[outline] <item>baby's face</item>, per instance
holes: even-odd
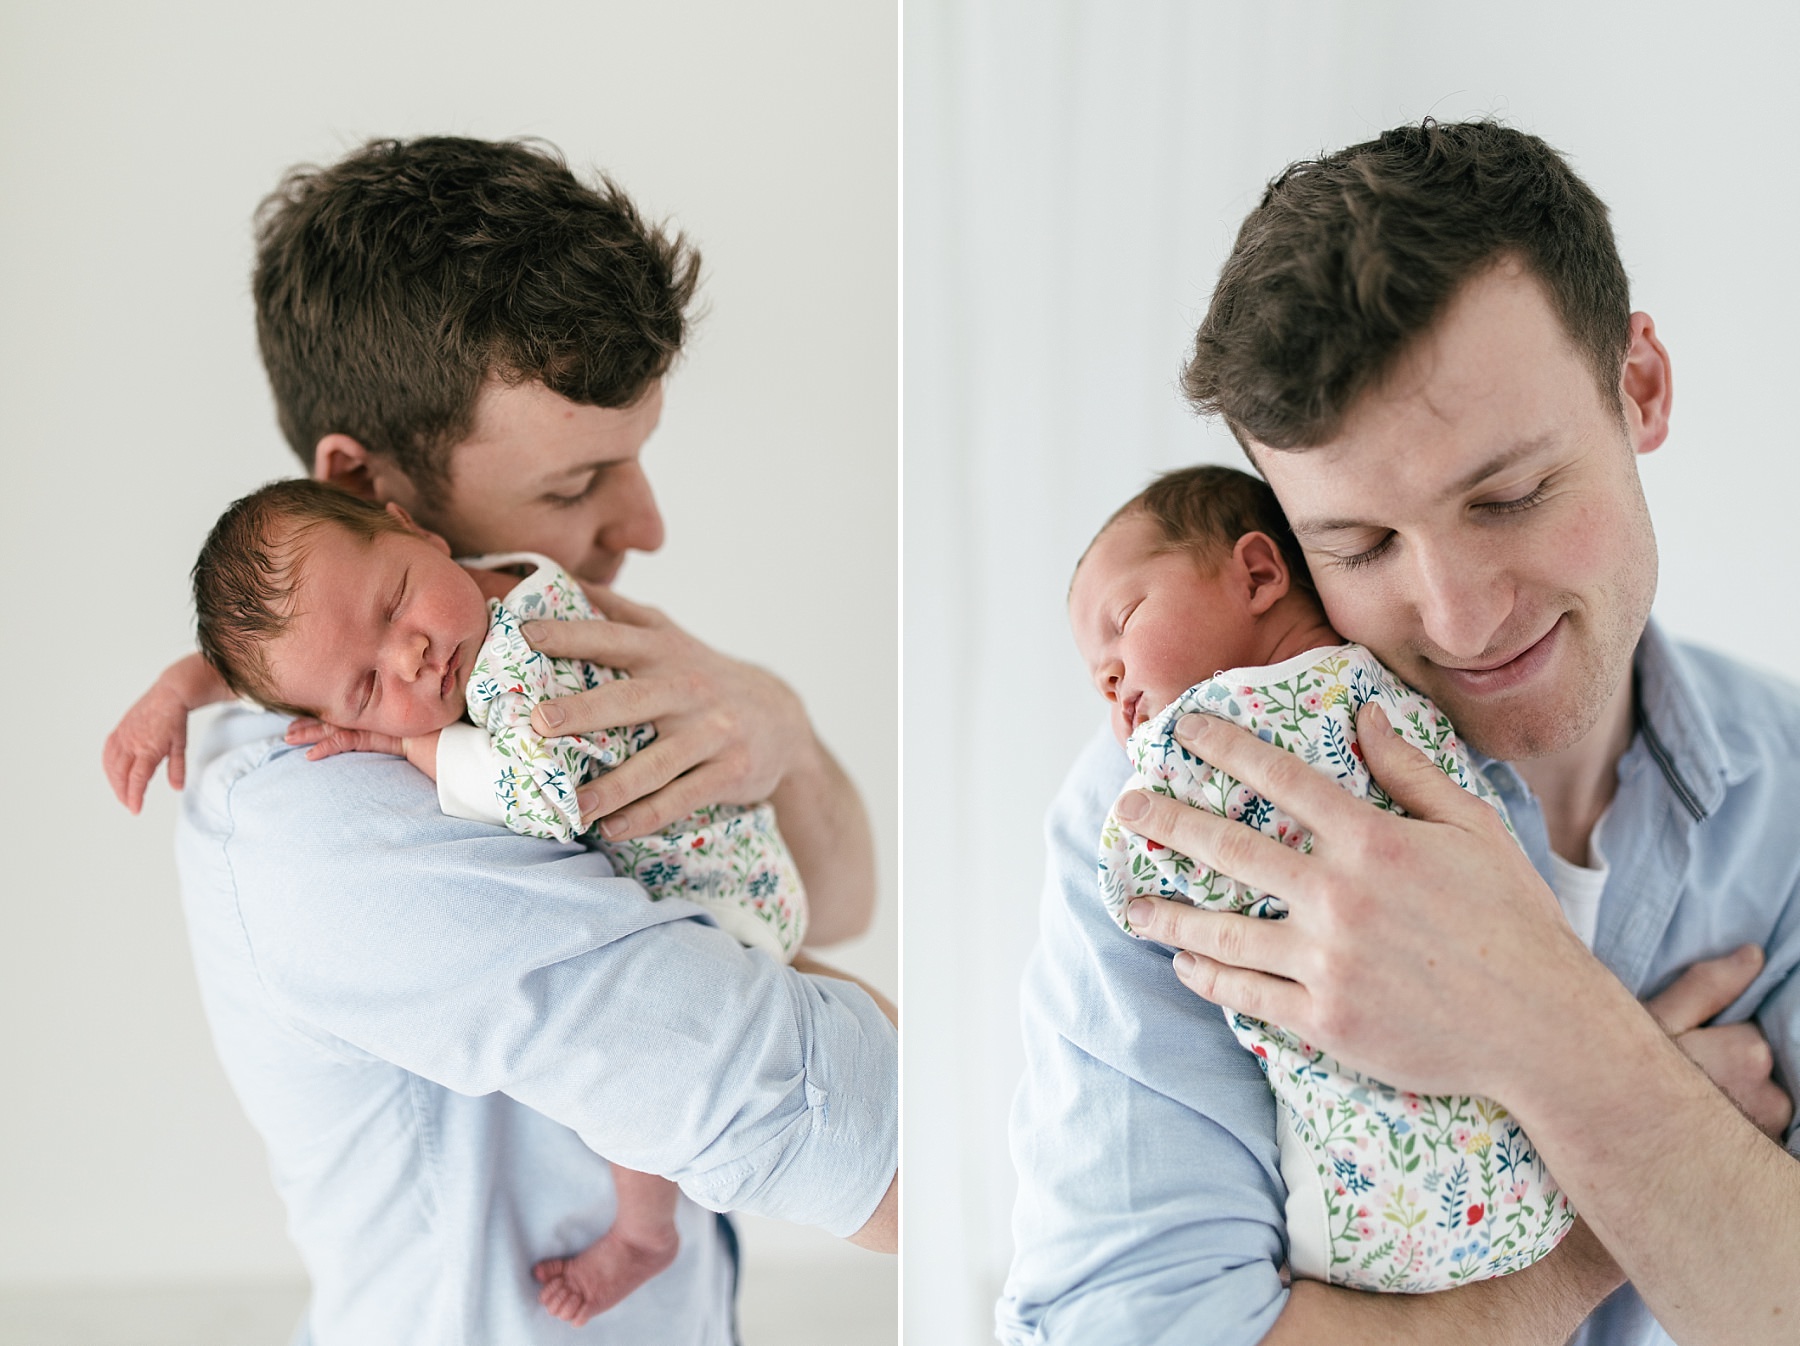
[[[1196,683],[1243,660],[1233,657],[1243,646],[1252,619],[1228,591],[1223,567],[1211,574],[1188,550],[1161,551],[1162,533],[1149,516],[1134,512],[1117,521],[1096,539],[1077,570],[1069,595],[1069,613],[1076,644],[1097,689],[1112,705],[1111,726],[1121,744],[1132,730]]]
[[[329,723],[402,737],[418,736],[449,725],[462,715],[468,671],[489,629],[487,603],[474,578],[452,560],[443,539],[423,531],[383,532],[367,542],[329,523],[315,528],[302,544],[291,620],[267,650],[272,682],[283,701],[311,709]]]

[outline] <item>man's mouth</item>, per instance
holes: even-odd
[[[1535,676],[1551,660],[1564,628],[1564,618],[1560,617],[1543,635],[1529,644],[1501,656],[1462,666],[1439,662],[1438,667],[1453,686],[1466,693],[1480,695],[1508,691]]]

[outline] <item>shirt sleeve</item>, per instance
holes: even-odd
[[[444,815],[426,779],[397,759],[352,754],[314,763],[279,745],[189,817],[201,843],[224,849],[220,866],[269,1004],[299,1033],[339,1040],[462,1094],[504,1093],[576,1131],[593,1151],[629,1167],[669,1176],[705,1207],[748,1210],[848,1236],[867,1222],[897,1166],[897,1043],[895,1031],[865,993],[846,981],[804,976],[741,946],[679,899],[652,904],[639,884],[613,875],[602,855],[577,845],[529,838]]]
[[[439,807],[447,816],[504,826],[507,820],[496,793],[495,784],[503,767],[488,733],[474,726],[459,720],[440,731],[435,765]]]
[[[1266,1334],[1287,1300],[1278,1270],[1287,1257],[1272,1094],[1251,1057],[1234,1040],[1220,1011],[1183,988],[1170,968],[1172,950],[1127,936],[1109,918],[1099,896],[1095,860],[1101,823],[1130,771],[1122,752],[1103,734],[1078,761],[1047,820],[1049,862],[1040,941],[1027,970],[1021,1005],[1026,1067],[1013,1107],[1010,1136],[1021,1187],[1014,1216],[1015,1259],[997,1315],[1003,1343],[1254,1343]]]

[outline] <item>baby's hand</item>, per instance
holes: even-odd
[[[189,708],[181,693],[161,679],[129,709],[107,739],[103,754],[103,768],[117,798],[134,815],[140,812],[147,786],[160,763],[167,759],[167,779],[172,790],[182,790],[185,778],[185,749]]]
[[[291,722],[285,733],[285,741],[293,746],[311,745],[306,755],[309,760],[319,760],[344,752],[366,752],[400,756],[406,756],[404,743],[401,738],[372,731],[341,728],[310,717],[300,717]]]

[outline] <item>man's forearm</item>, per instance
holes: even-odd
[[[1800,1319],[1800,1164],[1756,1129],[1677,1048],[1621,987],[1614,1001],[1570,1031],[1565,1048],[1544,1060],[1540,1072],[1500,1095],[1525,1125],[1561,1185],[1670,1335],[1685,1346],[1708,1342],[1741,1346],[1793,1342]]]
[[[1562,1346],[1592,1311],[1625,1280],[1623,1275],[1584,1221],[1578,1221],[1550,1257],[1511,1275],[1428,1295],[1374,1294],[1302,1280],[1294,1283],[1288,1302],[1263,1346],[1305,1346],[1326,1340],[1340,1346],[1408,1346],[1412,1343],[1481,1342],[1485,1346]]]
[[[873,840],[867,815],[855,786],[816,737],[811,735],[799,763],[787,772],[771,797],[782,835],[794,856],[807,890],[809,913],[808,945],[822,947],[866,932],[873,914],[876,878]]]

